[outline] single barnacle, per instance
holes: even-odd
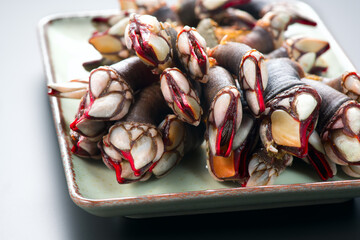
[[[91,38],[89,39],[89,43],[94,46],[94,48],[100,52],[104,57],[115,62],[127,58],[130,54],[126,47],[123,39],[126,26],[127,26],[129,19],[127,16],[117,23],[109,28],[106,32],[95,32]]]
[[[359,73],[355,72],[346,72],[341,76],[341,80],[342,92],[348,96],[352,99],[357,100],[355,101],[360,102],[360,77]]]
[[[210,56],[216,59],[217,63],[228,70],[238,78],[240,82],[240,86],[245,93],[245,97],[250,109],[254,115],[258,117],[265,110],[264,93],[268,83],[268,77],[267,68],[265,64],[265,60],[262,54],[256,50],[252,49],[248,46],[240,43],[229,42],[227,43],[221,44],[210,51]]]
[[[358,165],[342,165],[341,167],[344,172],[348,175],[355,178],[360,178],[360,166]]]
[[[177,68],[168,68],[163,71],[160,78],[161,86],[161,90],[166,101],[168,105],[180,119],[188,123],[196,126],[200,123],[201,117],[203,111],[200,105],[200,100],[197,93],[194,89],[189,79]]]
[[[276,153],[281,149],[300,158],[306,156],[308,149],[308,140],[315,127],[319,114],[321,99],[317,91],[300,80],[304,73],[298,64],[287,58],[271,59],[267,63],[269,78],[268,86],[265,92],[264,97],[266,101],[266,109],[260,127],[260,137],[267,151]]]
[[[88,80],[76,79],[66,82],[56,83],[52,83],[48,84],[48,95],[57,97],[61,98],[65,98],[80,99],[87,93],[89,84]]]
[[[293,159],[292,155],[288,154],[284,152],[280,152],[276,154],[269,153],[269,152],[262,148],[257,151],[257,152],[253,154],[250,160],[248,168],[249,173],[249,177],[247,181],[244,185],[249,186],[272,185],[280,174],[289,166],[292,164]]]
[[[200,146],[203,141],[205,128],[203,123],[196,127],[192,126],[183,122],[174,115],[168,115],[160,124],[158,127],[159,131],[161,132],[164,145],[164,152],[160,159],[150,167],[149,172],[151,172],[158,178],[163,177],[169,173],[180,161],[186,153]]]
[[[318,39],[306,37],[293,37],[295,38],[290,38],[284,41],[283,45],[279,48],[278,48],[267,55],[267,58],[273,58],[288,57],[293,60],[297,62],[301,65],[305,72],[312,72],[316,65],[317,61],[323,54],[329,50],[330,46],[328,42]],[[327,70],[325,68],[323,71]]]
[[[317,126],[317,130],[320,134],[321,139],[327,156],[335,163],[341,165],[356,165],[360,164],[360,104],[342,93],[318,81],[303,79],[303,82],[313,87],[318,92],[322,99],[322,103],[320,110],[320,117]]]
[[[185,69],[189,73],[190,77],[203,83],[207,81],[206,77],[208,73],[209,69],[209,61],[206,50],[206,42],[202,36],[197,32],[195,28],[190,28],[189,26],[185,26],[179,34],[178,33],[176,44],[176,48],[178,52],[179,57]]]
[[[337,171],[335,163],[334,163],[328,158],[326,154],[322,143],[319,135],[317,131],[313,131],[309,138],[308,145],[308,154],[303,160],[308,163],[312,165],[321,179],[325,181],[326,180],[336,175]]]
[[[253,0],[246,4],[238,5],[237,8],[241,9],[251,14],[254,18],[259,19],[261,18],[269,12],[280,13],[278,12],[283,12],[287,14],[289,19],[288,26],[289,24],[298,23],[313,26],[317,25],[315,21],[310,17],[305,14],[298,6],[296,2],[295,3],[291,2],[281,2],[277,1],[273,2],[265,0]]]
[[[141,178],[153,164],[160,159],[164,151],[164,145],[161,134],[156,127],[168,112],[168,108],[160,91],[159,85],[155,84],[143,89],[136,97],[135,102],[126,117],[112,126],[109,130],[108,134],[103,138],[103,152],[108,153],[105,155],[103,154],[104,163],[109,156],[115,162],[120,163],[124,161],[128,162],[131,168],[131,171],[136,178]],[[115,168],[117,177],[119,183],[125,183],[128,181],[122,180],[122,174],[118,163],[118,171]]]
[[[202,102],[204,111],[208,111],[205,115],[207,118],[207,138],[209,145],[209,147],[214,155],[227,157],[230,155],[235,135],[240,126],[242,118],[242,106],[240,98],[241,94],[235,85],[234,79],[233,78],[228,71],[221,67],[217,66],[209,69],[208,82],[203,87],[203,97]]]
[[[346,72],[341,75],[341,76],[333,78],[319,77],[321,76],[311,75],[307,75],[306,78],[312,79],[318,81],[320,81],[325,84],[335,89],[336,90],[345,94],[352,99],[357,101],[358,103],[360,100],[360,77],[359,73],[355,72]]]
[[[101,159],[101,152],[97,145],[98,145],[98,140],[93,141],[91,138],[86,137],[82,135],[77,132],[70,130],[70,135],[73,146],[71,149],[71,152],[80,157],[82,157],[94,159]]]
[[[256,136],[257,125],[254,118],[253,118],[248,114],[244,114],[240,127],[236,133],[234,139],[232,147],[232,151],[228,157],[218,156],[214,154],[208,145],[208,152],[207,163],[208,169],[210,173],[216,180],[221,181],[236,181],[240,183],[246,182],[249,176],[248,173],[248,169],[249,155],[257,142],[258,138]]]
[[[83,67],[87,70],[90,71],[100,66],[113,64],[121,60],[125,59],[135,54],[133,52],[128,50],[125,44],[124,35],[125,29],[128,23],[129,19],[127,12],[121,12],[121,14],[110,18],[111,19],[98,17],[92,19],[93,24],[100,29],[92,34],[88,42],[102,55],[102,59],[94,60],[83,63]]]
[[[151,172],[158,177],[162,177],[169,173],[180,161],[185,154],[184,150],[185,134],[185,123],[183,122],[174,115],[169,115],[159,124],[158,128],[161,134],[164,145],[164,152],[159,160],[150,167],[149,172]]]
[[[244,43],[257,50],[265,54],[270,52],[282,46],[284,39],[284,33],[287,29],[290,24],[296,22],[290,12],[282,11],[277,11],[275,12],[268,12],[257,22],[255,27],[248,34],[243,36],[240,42]],[[311,25],[317,25],[315,23]]]
[[[146,65],[137,57],[133,57],[121,61],[113,65],[100,67],[92,71],[89,78],[89,91],[90,101],[89,105],[85,111],[85,117],[89,119],[111,121],[120,119],[126,115],[133,100],[133,92],[143,88],[159,80],[159,76],[152,73],[150,68]]]
[[[144,15],[132,14],[129,19],[129,23],[126,28],[125,33],[125,37],[126,45],[129,49],[133,49],[136,53],[139,58],[146,64],[158,69],[161,71],[173,64],[173,56],[171,42],[171,38],[170,34],[164,25],[158,21],[155,17],[148,15]]]

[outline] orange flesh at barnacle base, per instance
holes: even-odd
[[[232,151],[231,154],[230,153],[229,157],[213,156],[212,160],[213,162],[213,170],[216,177],[221,178],[226,178],[234,176],[235,174],[234,155]]]

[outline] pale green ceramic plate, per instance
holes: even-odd
[[[50,101],[62,156],[65,173],[71,198],[79,206],[90,213],[101,216],[124,216],[141,217],[218,212],[291,206],[341,201],[360,195],[360,180],[351,179],[347,177],[339,170],[339,174],[330,181],[321,182],[312,168],[304,163],[296,162],[281,175],[273,186],[250,187],[244,188],[232,183],[221,183],[214,180],[209,174],[206,168],[204,146],[196,151],[186,156],[177,168],[166,177],[162,179],[153,179],[149,181],[126,185],[119,185],[116,180],[114,172],[106,168],[103,162],[79,158],[71,154],[70,150],[71,146],[68,133],[68,126],[73,120],[79,101],[73,100],[59,100],[50,96]],[[88,44],[88,40],[94,30],[90,22],[91,17],[100,15],[104,16],[117,12],[112,10],[109,11],[89,12],[51,16],[41,20],[39,31],[46,73],[49,82],[61,82],[76,78],[88,78],[88,73],[82,67],[83,62],[100,58],[99,54]],[[332,50],[325,56],[330,65],[329,76],[337,76],[346,70],[354,70],[353,66],[313,10],[301,2],[299,6],[319,23],[316,28],[297,25],[291,26],[287,34],[292,35],[302,34],[329,40]]]

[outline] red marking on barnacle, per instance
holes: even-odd
[[[91,22],[96,23],[104,23],[108,24],[109,22],[109,17],[96,17],[92,18]]]
[[[238,148],[234,151],[234,160],[236,163],[236,168],[238,172],[239,178],[243,178],[241,179],[247,178],[249,177],[248,168],[248,163],[249,163],[248,159],[248,155],[250,151],[251,147],[251,141],[248,140],[250,139],[246,139],[244,143]]]
[[[80,122],[81,118],[79,119],[80,118],[75,118],[75,120],[71,123],[69,127],[70,127],[70,129],[74,131],[78,131],[79,130],[77,126],[78,123]]]
[[[48,88],[48,95],[51,96],[55,96],[59,95],[60,92],[52,88]]]
[[[328,42],[325,46],[316,53],[316,57],[318,57],[330,49],[330,45]]]
[[[112,166],[115,171],[116,177],[117,180],[119,184],[123,184],[127,182],[126,181],[125,179],[121,177],[122,169],[120,162],[116,162],[112,160],[112,158],[103,155],[104,158],[105,156],[105,160],[110,164],[108,165]]]
[[[185,33],[188,35],[190,50],[191,48],[191,54],[197,61],[201,71],[204,75],[207,73],[207,61],[206,61],[208,57],[206,52],[200,44],[199,42],[191,31],[186,30],[183,29],[178,36],[179,36],[184,33]]]
[[[297,157],[302,158],[306,157],[306,156],[308,153],[308,140],[315,127],[315,125],[314,116],[312,115],[305,120],[306,121],[302,121],[296,120],[300,122],[300,139],[301,147],[294,153]]]
[[[350,72],[343,77],[346,78],[350,76],[357,76],[355,77],[360,78],[360,75],[356,72]]]
[[[232,1],[227,1],[223,6],[224,9],[240,5],[246,4],[250,2],[252,0],[236,0]]]
[[[130,164],[131,167],[133,171],[135,176],[139,176],[141,175],[141,171],[140,170],[135,168],[134,161],[134,160],[130,152],[128,151],[124,151],[120,150],[121,155],[122,153],[123,158],[127,160]]]
[[[160,161],[157,161],[151,165],[148,171],[148,172],[152,173],[152,171],[156,166],[159,162]]]
[[[75,154],[78,153],[78,148],[77,144],[74,144],[71,149],[71,152]]]
[[[313,146],[309,145],[308,158],[308,159],[311,164],[315,169],[319,176],[323,181],[328,180],[326,179],[331,178],[334,176],[333,173],[329,164],[325,158],[324,154],[323,154],[315,149]]]
[[[292,22],[301,24],[306,25],[313,26],[317,26],[317,23],[314,21],[312,21],[308,19],[298,18],[296,18],[292,20]]]
[[[156,55],[151,47],[149,47],[148,42],[145,40],[150,38],[149,37],[151,33],[149,29],[149,25],[144,24],[139,22],[139,21],[135,15],[134,20],[131,20],[130,24],[129,25],[129,36],[131,40],[132,44],[132,47],[136,52],[139,56],[145,59],[155,66],[159,65],[158,64],[158,61],[156,57]]]
[[[233,92],[229,92],[232,96],[229,106],[229,107],[226,112],[223,123],[218,131],[217,137],[216,140],[216,155],[221,156],[227,157],[230,155],[232,148],[233,141],[235,134],[236,130],[235,128],[237,115],[236,112],[238,102],[236,100],[238,99],[234,97]],[[222,140],[222,134],[226,125],[227,122],[231,122],[230,127],[231,125],[231,135],[229,141],[226,142],[225,145],[221,145]]]
[[[315,66],[313,67],[309,70],[309,74],[321,75],[318,73],[322,73],[327,71],[328,69],[328,67]]]
[[[259,115],[265,111],[265,103],[264,99],[263,94],[264,91],[263,86],[259,79],[260,77],[257,72],[256,83],[256,89],[257,97],[259,105]],[[258,73],[258,70],[257,71]]]
[[[194,113],[192,108],[189,104],[186,98],[184,93],[178,86],[171,76],[168,72],[164,72],[167,82],[168,86],[172,93],[172,97],[175,103],[181,111],[193,121],[195,122],[196,120],[194,117]]]
[[[107,29],[107,30],[103,32],[95,31],[93,32],[89,40],[89,44],[92,39],[93,38],[99,37],[102,36],[108,35],[109,29]]]

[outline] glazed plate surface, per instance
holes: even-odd
[[[219,212],[305,205],[343,201],[360,195],[360,181],[346,176],[338,167],[338,175],[331,180],[323,182],[318,178],[312,167],[300,161],[296,161],[276,180],[275,185],[244,188],[234,183],[217,182],[211,177],[206,168],[206,158],[204,145],[199,149],[185,156],[181,163],[167,177],[126,185],[119,185],[116,180],[114,172],[106,168],[102,161],[83,159],[72,155],[70,150],[72,146],[69,136],[69,124],[73,121],[79,102],[78,100],[49,98],[61,152],[64,169],[70,195],[75,204],[87,211],[98,216],[121,216],[144,217]],[[90,21],[93,16],[105,16],[116,13],[116,9],[103,11],[53,15],[43,19],[40,23],[39,29],[42,52],[48,83],[55,82],[62,82],[77,78],[86,78],[90,75],[82,67],[83,62],[100,58],[100,56],[87,41],[94,30]],[[314,28],[296,24],[290,27],[286,36],[303,35],[324,39],[330,42],[331,50],[324,56],[329,65],[328,76],[338,76],[344,72],[354,70],[353,66],[312,8],[305,4],[298,2],[299,7],[318,22],[318,26]]]

